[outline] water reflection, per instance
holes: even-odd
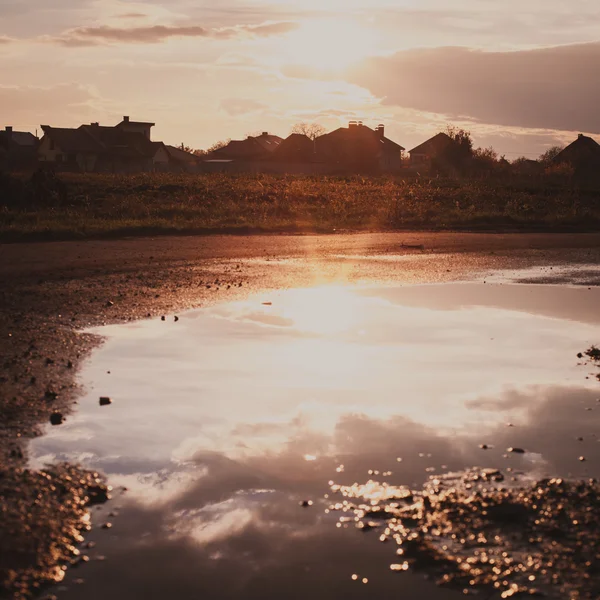
[[[76,576],[86,578],[85,598],[194,597],[204,593],[213,598],[329,597],[392,597],[402,585],[403,598],[452,598],[455,594],[407,573],[389,573],[389,549],[348,527],[336,527],[337,517],[324,512],[330,479],[345,485],[375,477],[397,485],[419,486],[432,474],[469,467],[513,468],[532,478],[547,475],[596,476],[599,463],[597,381],[586,380],[587,368],[577,364],[576,353],[600,339],[599,290],[555,287],[460,284],[395,288],[324,288],[288,291],[186,314],[177,322],[151,321],[101,329],[108,339],[81,374],[89,392],[77,414],[33,444],[34,461],[76,460],[107,473],[113,485],[130,488],[117,502],[120,510],[110,534],[96,530],[97,550],[108,560],[91,563]],[[71,585],[60,597],[82,598],[82,588]],[[509,445],[527,448],[525,455],[506,455]],[[98,396],[113,396],[114,405],[99,407]],[[308,498],[316,503],[305,509],[299,504]]]

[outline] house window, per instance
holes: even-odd
[[[50,140],[49,145],[50,150],[53,151],[55,148],[55,144],[53,140]]]

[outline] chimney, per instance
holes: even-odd
[[[12,133],[13,131],[13,127],[11,126],[7,126],[6,125],[5,130],[8,133]]]
[[[359,126],[359,122],[355,121],[350,121],[349,124],[349,129],[353,129]]]
[[[578,139],[580,139],[584,137],[584,134],[580,133],[578,135]]]
[[[379,138],[382,139],[384,138],[385,128],[383,124],[379,124],[375,131],[378,135]]]
[[[100,126],[99,125],[99,122],[93,122],[92,121],[91,126],[96,127]]]
[[[123,116],[123,121],[127,123],[128,122],[130,121],[130,117],[128,116]]]
[[[262,134],[263,136],[267,136],[270,134],[267,132],[263,131]]]

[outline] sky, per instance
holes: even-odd
[[[217,141],[267,131],[286,138],[295,122],[317,122],[329,131],[357,118],[369,126],[385,123],[386,135],[409,150],[452,123],[470,130],[476,146],[492,147],[511,160],[523,154],[534,159],[550,146],[568,143],[580,132],[600,138],[600,2],[594,0],[437,0],[207,0],[0,0],[0,111],[5,125],[34,132],[43,124],[70,128],[85,123],[117,124],[123,116],[156,123],[152,139],[204,149]]]

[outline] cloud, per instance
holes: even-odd
[[[86,119],[92,119],[103,106],[104,101],[93,88],[75,83],[63,83],[53,86],[44,87],[38,86],[10,86],[0,85],[0,104],[6,113],[10,115],[15,125],[20,124],[26,128],[33,129],[43,123],[72,125]]]
[[[507,126],[590,132],[600,132],[600,80],[597,76],[597,66],[600,62],[600,43],[583,44],[508,52],[487,52],[460,47],[406,50],[387,57],[377,57],[366,60],[349,74],[350,81],[366,88],[382,99],[383,104],[407,108],[485,123]]]
[[[240,25],[222,28],[207,28],[199,25],[179,26],[158,25],[126,28],[114,27],[106,25],[94,27],[79,27],[71,29],[58,36],[42,38],[43,40],[60,45],[72,47],[91,46],[114,43],[145,44],[159,43],[171,38],[199,37],[225,39],[244,37],[265,37],[284,34],[298,28],[297,22],[278,22],[276,23],[265,23],[257,25]]]
[[[232,116],[239,116],[266,109],[268,105],[252,99],[234,98],[221,100],[220,106],[226,113]]]
[[[128,19],[131,18],[143,18],[147,17],[147,15],[143,13],[129,12],[131,13],[120,14],[119,17]]]
[[[15,41],[13,38],[10,38],[6,36],[0,36],[0,45],[6,45],[11,43]]]

